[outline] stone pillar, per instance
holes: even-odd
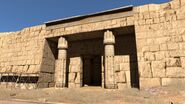
[[[111,31],[107,30],[104,34],[104,40],[105,56],[105,80],[104,78],[105,82],[105,88],[111,89],[116,88],[115,84],[114,71],[114,55],[115,55],[114,51],[115,37]]]
[[[66,39],[62,37],[60,37],[58,43],[58,60],[56,60],[55,75],[55,87],[66,87],[66,70],[67,52],[68,44]]]

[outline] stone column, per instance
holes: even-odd
[[[115,84],[114,71],[114,55],[115,55],[114,51],[115,37],[111,31],[107,30],[104,34],[104,40],[105,56],[105,88],[111,89],[116,88]]]
[[[55,87],[66,87],[66,70],[67,52],[68,44],[66,39],[62,37],[60,37],[58,43],[58,60],[56,60],[55,75]]]

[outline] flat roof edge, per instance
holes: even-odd
[[[64,23],[77,20],[80,19],[88,17],[101,15],[106,14],[117,12],[124,11],[124,10],[127,11],[131,11],[133,7],[133,5],[128,5],[130,6],[126,6],[112,9],[107,10],[94,13],[83,15],[79,15],[65,18],[61,19],[54,20],[46,22],[45,21],[46,26],[49,26],[59,24],[64,22]]]

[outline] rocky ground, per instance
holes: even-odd
[[[185,86],[182,86],[174,85],[172,86],[162,87],[158,87],[149,89],[145,89],[141,90],[135,89],[115,90],[107,90],[95,87],[86,87],[78,89],[56,89],[52,88],[44,89],[28,90],[8,89],[4,88],[0,88],[0,104],[12,104],[13,101],[14,103],[15,104],[33,104],[38,103],[36,104],[51,102],[60,102],[63,104],[185,104]],[[21,100],[26,100],[26,103],[25,101]]]

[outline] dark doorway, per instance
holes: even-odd
[[[83,86],[101,86],[101,56],[91,55],[87,55],[83,56]]]

